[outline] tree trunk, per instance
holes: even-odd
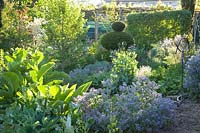
[[[194,12],[194,11],[196,0],[181,0],[181,3],[182,9],[190,10],[193,14]]]

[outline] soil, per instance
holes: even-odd
[[[184,100],[177,108],[176,113],[175,122],[171,127],[164,129],[158,133],[200,133],[200,103],[196,103],[193,101],[188,100]]]

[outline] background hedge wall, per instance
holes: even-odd
[[[150,44],[155,43],[166,38],[173,38],[175,35],[187,33],[190,30],[192,22],[192,15],[190,11],[184,10],[178,10],[176,11],[169,11],[145,13],[139,13],[131,14],[127,16],[127,24],[128,22],[127,30],[133,37],[135,41],[135,44],[140,48],[146,48],[146,49],[150,48]]]

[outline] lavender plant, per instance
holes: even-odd
[[[155,82],[151,82],[148,78],[140,77],[137,82],[133,82],[130,86],[124,83],[119,87],[119,93],[115,94],[111,96],[110,93],[110,89],[92,89],[88,92],[83,95],[77,98],[77,102],[82,105],[81,108],[84,113],[83,119],[85,120],[93,118],[94,123],[89,131],[94,131],[107,132],[111,130],[109,126],[114,124],[115,130],[128,132],[149,131],[154,131],[172,122],[174,115],[175,103],[171,100],[166,98],[162,98],[162,95],[155,91],[158,87]]]
[[[200,66],[199,68],[200,64],[200,54],[199,54],[195,56],[193,56],[191,57],[186,64],[186,68],[185,69],[186,73],[185,84],[184,82],[184,87],[187,88],[194,99],[200,99]]]

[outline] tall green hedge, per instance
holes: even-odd
[[[128,23],[127,30],[133,37],[135,41],[135,44],[140,48],[144,48],[148,49],[150,48],[150,44],[155,43],[166,38],[173,38],[175,35],[187,33],[190,29],[192,22],[192,15],[190,11],[184,10],[178,10],[176,11],[165,11],[161,12],[145,13],[137,13],[128,15],[127,18]]]

